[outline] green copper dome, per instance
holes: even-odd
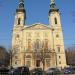
[[[60,10],[56,8],[55,0],[50,0],[50,8],[49,13],[55,11],[59,12],[58,11]]]
[[[55,4],[55,1],[53,0],[51,0],[51,3],[49,4]]]

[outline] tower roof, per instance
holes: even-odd
[[[19,4],[17,10],[16,8],[16,12],[25,12],[24,5],[24,0],[19,0]]]
[[[55,4],[55,0],[51,0],[50,4],[50,8],[53,9],[54,9],[56,5]]]
[[[54,5],[53,4],[55,5],[55,1],[53,0],[51,0],[50,5]]]
[[[20,0],[19,3],[18,9],[19,8],[20,9],[24,9],[24,0]]]
[[[56,8],[55,0],[51,0],[50,3],[50,8],[49,13],[53,11],[58,11],[60,10]]]

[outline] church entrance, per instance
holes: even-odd
[[[36,67],[40,67],[40,60],[36,60]]]

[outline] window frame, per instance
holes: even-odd
[[[54,21],[54,23],[57,24],[57,18],[55,16]]]

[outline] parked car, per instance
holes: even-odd
[[[49,75],[56,75],[60,74],[60,70],[57,68],[48,68],[50,69],[46,70],[46,74]]]
[[[21,67],[18,67],[14,69],[10,70],[9,75],[30,75],[30,72],[28,67],[23,67],[25,66]]]
[[[13,73],[15,69],[13,68],[14,69],[10,69],[8,73],[8,75],[13,75]]]
[[[5,67],[1,67],[0,70],[0,74],[3,74],[8,75],[9,69]]]
[[[73,71],[73,74],[75,74],[75,67],[72,67]]]
[[[67,67],[62,70],[64,74],[72,74],[74,70],[70,67]]]
[[[41,68],[35,68],[34,70],[33,68],[32,75],[42,75],[43,72]]]

